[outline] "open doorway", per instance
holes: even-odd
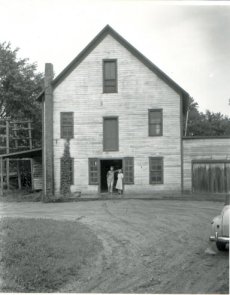
[[[107,173],[111,166],[115,167],[114,168],[114,170],[121,169],[122,169],[122,159],[108,159],[104,160],[100,160],[100,192],[106,192],[108,191],[107,184],[107,179],[106,177]],[[114,178],[114,182],[113,189],[115,192],[115,188],[117,180],[117,173],[115,173]]]

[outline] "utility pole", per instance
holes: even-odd
[[[1,185],[0,190],[0,196],[3,196],[3,159],[4,158],[0,157],[0,179],[1,177],[0,181]]]

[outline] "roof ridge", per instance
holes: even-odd
[[[89,54],[109,33],[114,32],[115,32],[110,25],[107,24],[91,41],[67,66],[63,69],[53,81],[52,83],[54,87],[58,85],[70,72],[71,71]]]
[[[184,98],[184,109],[188,108],[187,107],[189,94],[180,86],[159,68],[132,45],[124,38],[118,33],[108,24],[92,39],[92,40],[63,70],[58,75],[52,82],[53,87],[57,86],[61,83],[63,79],[69,75],[71,71],[79,65],[105,37],[109,34],[118,42],[122,45],[129,51],[147,67],[157,75],[161,79],[166,83]],[[41,93],[38,98],[39,100],[43,94]]]

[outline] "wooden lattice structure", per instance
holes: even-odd
[[[3,179],[5,174],[7,190],[10,186],[10,161],[16,162],[17,168],[18,188],[21,189],[21,180],[20,165],[22,161],[29,160],[30,162],[31,172],[32,170],[32,159],[26,158],[15,157],[15,154],[19,154],[23,151],[28,151],[28,152],[33,150],[32,131],[32,121],[28,120],[11,120],[7,118],[5,119],[0,119],[0,160],[1,194],[3,189]],[[9,157],[14,153],[14,158]]]
[[[31,149],[33,148],[32,139],[32,130],[31,123],[33,123],[29,120],[19,120],[15,121],[7,119],[0,119],[0,154],[9,154],[7,153],[18,151]]]

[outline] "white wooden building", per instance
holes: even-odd
[[[69,142],[70,156],[72,160],[71,171],[71,192],[79,191],[83,193],[100,193],[106,191],[106,173],[111,165],[116,169],[122,168],[124,173],[124,193],[153,193],[159,191],[182,191],[186,181],[186,188],[191,188],[187,184],[188,178],[184,179],[183,152],[183,146],[188,144],[183,143],[183,116],[186,112],[189,94],[184,90],[144,56],[109,26],[106,26],[72,62],[53,80],[53,73],[52,64],[46,64],[45,79],[45,88],[39,97],[43,104],[43,184],[44,194],[60,194],[62,161],[65,143]],[[223,158],[228,158],[228,150]]]

